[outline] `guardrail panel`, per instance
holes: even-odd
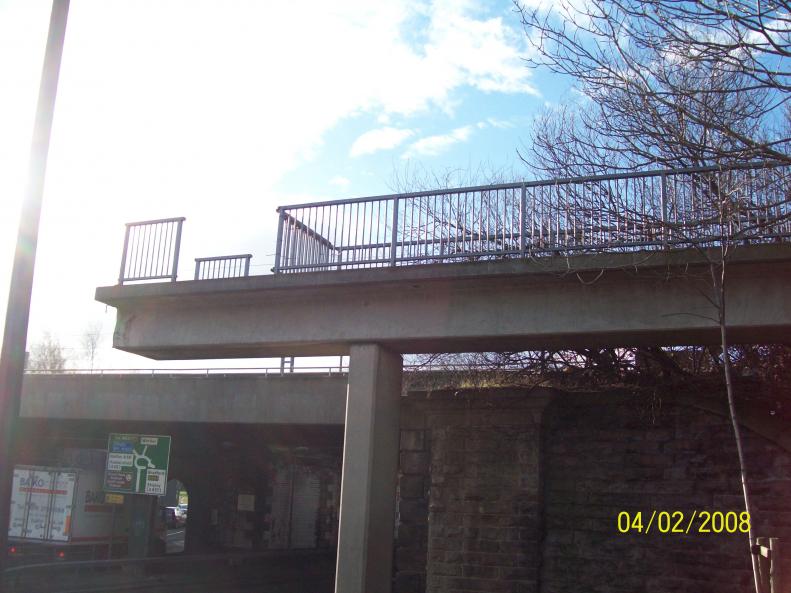
[[[240,254],[238,255],[219,256],[202,258],[195,258],[195,269],[194,280],[215,279],[245,277],[249,275],[250,260],[253,256],[250,254]]]
[[[450,261],[491,259],[586,251],[627,251],[701,245],[718,245],[724,240],[759,242],[791,237],[791,166],[778,163],[748,163],[727,168],[704,168],[642,172],[449,189],[281,207],[275,272],[292,272],[377,267]]]
[[[177,274],[182,226],[185,217],[127,223],[126,227],[119,278],[119,285],[125,282],[163,279],[176,280]]]

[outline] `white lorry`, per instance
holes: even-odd
[[[127,504],[106,504],[101,472],[88,469],[33,466],[16,466],[14,470],[9,528],[9,556],[17,562],[45,561],[69,559],[98,559],[121,555],[126,550],[129,519]]]

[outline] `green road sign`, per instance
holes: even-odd
[[[123,434],[111,433],[108,440],[108,451],[104,482],[104,490],[108,492],[127,493],[162,496],[166,493],[167,475],[171,440],[171,436]]]

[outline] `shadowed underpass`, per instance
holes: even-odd
[[[109,561],[30,566],[7,571],[6,582],[13,593],[200,593],[257,591],[263,593],[296,593],[300,592],[329,593],[333,590],[335,553],[290,552],[282,553],[199,556],[162,559],[149,559],[144,563],[121,561]]]

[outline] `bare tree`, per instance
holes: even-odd
[[[654,167],[723,167],[760,158],[788,164],[791,160],[789,153],[788,99],[789,15],[787,3],[750,4],[742,2],[655,0],[589,0],[584,3],[561,3],[557,11],[516,5],[535,51],[531,65],[571,76],[584,101],[542,114],[536,121],[524,160],[534,169],[548,176],[563,177]],[[627,221],[626,227],[644,235],[651,229],[667,243],[694,247],[707,263],[708,278],[701,291],[712,305],[712,321],[719,327],[721,364],[739,462],[745,510],[752,510],[745,458],[736,406],[726,311],[727,264],[736,245],[764,235],[787,235],[790,197],[785,167],[762,176],[756,195],[753,176],[733,171],[699,170],[689,173],[689,202],[671,192],[663,176],[659,193],[606,188],[583,196],[571,191],[564,197],[585,220]],[[689,210],[685,216],[667,216],[668,202],[673,209],[681,204]],[[760,592],[756,557],[751,553],[756,591]],[[750,550],[756,542],[752,528],[749,534]]]
[[[791,88],[791,70],[785,59],[791,57],[791,3],[780,0],[771,0],[767,2],[749,2],[742,0],[647,0],[641,3],[617,0],[618,7],[631,18],[637,17],[648,28],[657,27],[664,32],[664,41],[694,56],[699,62],[713,64],[726,64],[750,77],[753,87],[775,90],[787,93]]]
[[[90,365],[90,369],[93,370],[96,356],[102,337],[102,322],[95,322],[88,325],[85,329],[82,335],[81,341],[83,352]]]
[[[41,340],[32,345],[28,365],[28,370],[47,371],[60,371],[64,369],[67,362],[67,358],[61,345],[58,339],[54,337],[49,333],[45,333]]]
[[[606,163],[608,172],[618,168],[628,170],[648,165],[687,167],[765,159],[789,162],[788,94],[785,50],[791,32],[781,26],[788,13],[772,4],[764,16],[765,31],[749,33],[736,19],[723,23],[722,15],[714,15],[720,8],[727,12],[729,3],[714,1],[710,7],[704,2],[680,2],[656,0],[646,3],[629,0],[590,0],[583,3],[561,2],[549,10],[516,4],[534,51],[529,63],[573,78],[575,89],[584,99],[584,107],[563,113],[573,119],[567,123],[557,117],[551,126],[543,126],[553,137],[566,139],[554,148],[567,167],[585,170],[598,163]],[[551,174],[551,168],[542,169],[542,160],[531,158],[529,164]],[[767,24],[775,17],[782,20],[775,26]],[[758,35],[764,41],[746,42]],[[779,49],[770,54],[774,41]]]

